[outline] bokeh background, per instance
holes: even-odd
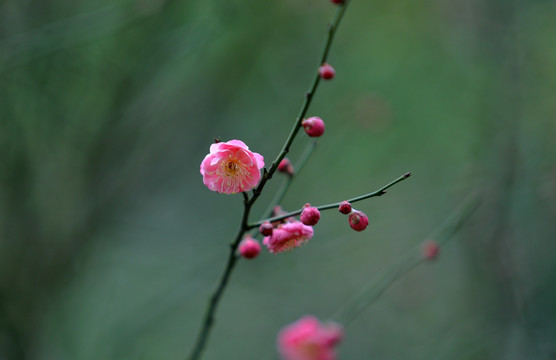
[[[0,359],[66,360],[183,359],[191,348],[208,297],[220,274],[241,215],[242,197],[212,193],[202,183],[198,167],[214,138],[243,140],[270,163],[280,149],[310,84],[335,6],[327,0],[240,1],[138,0],[5,0],[0,2]],[[221,305],[205,359],[261,359],[275,354],[275,335],[281,327],[308,313],[325,320],[381,271],[418,246],[471,191],[482,194],[484,203],[432,264],[424,264],[401,278],[346,329],[345,339],[339,349],[340,359],[556,359],[556,326],[556,2],[549,0],[438,0],[352,1],[338,33],[329,59],[338,72],[335,80],[321,84],[309,113],[324,118],[328,130],[281,205],[292,211],[305,203],[326,204],[375,190],[408,170],[415,176],[391,189],[388,194],[356,205],[370,216],[371,226],[360,234],[349,229],[346,218],[334,211],[324,212],[313,239],[304,248],[276,256],[263,252],[258,259],[239,263]],[[256,219],[282,180],[277,175],[253,211]],[[290,155],[295,161],[309,140],[301,133]]]

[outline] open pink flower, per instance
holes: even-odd
[[[264,157],[257,153],[251,152],[246,144],[239,140],[230,140],[232,141],[215,143],[210,146],[210,152],[203,160],[200,167],[200,172],[203,176],[203,183],[211,190],[221,193],[232,194],[247,191],[252,189],[259,183],[261,176],[260,169],[264,168]]]
[[[295,221],[278,225],[278,227],[273,230],[272,235],[268,236],[263,239],[263,244],[266,245],[271,253],[276,253],[290,250],[303,244],[313,237],[313,227],[305,225],[299,221],[295,220]]]
[[[343,333],[341,326],[337,324],[321,324],[318,319],[312,316],[305,316],[296,322],[287,326],[281,330],[278,336],[278,348],[281,355],[284,360],[336,360],[336,354],[333,347],[338,344],[342,337]]]

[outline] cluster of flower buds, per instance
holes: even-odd
[[[339,206],[339,210],[341,214],[349,215],[349,223],[351,228],[357,231],[363,231],[368,226],[369,222],[367,215],[361,211],[353,209],[351,205],[348,201],[343,201]]]
[[[320,218],[320,213],[318,209],[306,203],[300,216],[300,220],[291,217],[278,221],[272,223],[268,221],[263,222],[259,228],[259,232],[264,236],[263,243],[271,253],[277,253],[291,250],[304,244],[313,237],[314,232],[313,226],[317,224]],[[240,242],[239,251],[242,256],[248,258],[252,258],[258,255],[260,250],[260,246],[258,242],[250,236],[248,236]],[[280,206],[275,206],[273,214],[276,216],[284,215],[285,213]],[[259,251],[254,250],[256,245]]]

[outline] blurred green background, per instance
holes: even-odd
[[[132,0],[124,1],[2,0],[0,12],[0,359],[74,360],[183,359],[191,347],[209,294],[221,272],[241,215],[242,197],[216,194],[204,187],[198,167],[214,138],[243,140],[271,164],[287,135],[313,75],[334,6],[327,0],[242,1]],[[351,1],[328,60],[338,71],[335,80],[321,84],[308,115],[320,115],[328,129],[282,204],[289,211],[306,203],[325,204],[372,191],[409,170],[415,176],[391,189],[388,194],[356,205],[370,216],[371,226],[360,234],[349,229],[346,218],[334,211],[324,212],[313,239],[302,249],[274,256],[264,251],[257,260],[239,262],[221,306],[205,359],[261,359],[275,352],[275,335],[282,326],[310,313],[324,320],[383,269],[422,242],[471,190],[483,193],[484,203],[433,264],[424,264],[400,280],[346,329],[345,339],[339,349],[340,359],[556,359],[556,3],[552,0],[439,0]],[[277,175],[253,211],[256,219],[282,181]],[[290,156],[295,161],[309,140],[301,133]]]

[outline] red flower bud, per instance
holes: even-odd
[[[292,176],[294,173],[294,168],[289,159],[285,158],[283,159],[282,159],[278,166],[277,170],[290,176]]]
[[[265,236],[271,236],[274,228],[272,224],[268,221],[265,221],[260,225],[259,230],[260,233]]]
[[[433,240],[426,240],[422,245],[422,256],[427,260],[435,260],[438,255],[440,250],[440,246]]]
[[[312,226],[317,224],[320,219],[320,214],[319,210],[315,207],[310,206],[310,204],[306,204],[300,216],[300,218],[301,222],[305,225]]]
[[[357,231],[362,231],[368,226],[369,222],[367,215],[362,212],[363,211],[354,210],[350,213],[349,218],[349,223],[352,229],[356,230]]]
[[[252,236],[248,236],[243,239],[239,245],[239,251],[242,257],[243,257],[247,259],[251,259],[257,257],[261,250],[261,246],[258,241],[251,237]]]
[[[319,67],[319,74],[322,79],[328,80],[333,79],[335,75],[335,71],[333,67],[327,63],[325,63]]]
[[[351,204],[347,201],[343,201],[340,205],[339,207],[339,211],[343,214],[349,214],[352,210]]]
[[[302,125],[304,128],[306,133],[311,137],[319,137],[324,133],[325,129],[325,125],[322,119],[318,117],[311,117],[302,121]]]

